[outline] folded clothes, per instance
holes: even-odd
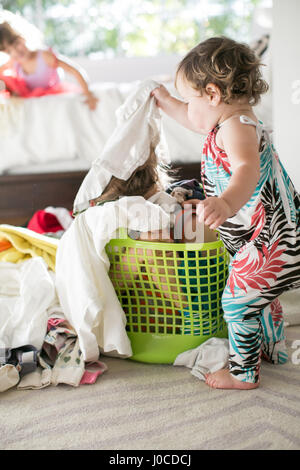
[[[8,240],[1,240],[0,238],[0,252],[5,251],[13,246],[12,245]]]
[[[55,263],[56,251],[59,240],[54,239],[22,227],[16,227],[11,225],[1,224],[0,227],[0,240],[11,244],[12,246],[2,251],[0,249],[0,261],[16,263],[35,257],[42,257],[49,268],[53,271],[55,270]]]

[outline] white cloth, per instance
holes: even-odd
[[[15,130],[19,127],[21,123],[24,118],[24,111],[23,107],[19,99],[13,97],[8,100],[0,95],[0,138],[5,140],[14,139],[15,137]],[[0,92],[1,90],[1,80],[0,82]],[[5,84],[4,87],[5,90]]]
[[[10,364],[6,364],[0,367],[0,392],[3,392],[15,386],[19,381],[20,377],[19,378],[19,373],[15,366],[14,366]]]
[[[83,103],[84,97],[79,94],[67,94],[51,95],[35,98],[18,98],[6,100],[5,104],[1,105],[0,114],[1,127],[0,132],[0,172],[27,173],[51,172],[69,170],[89,169],[92,163],[102,151],[106,142],[116,128],[116,111],[125,101],[128,96],[137,89],[139,81],[127,83],[98,83],[90,85],[92,90],[99,100],[96,110],[92,111]],[[162,112],[162,125],[164,130],[172,161],[186,161],[200,162],[202,148],[204,141],[204,137],[185,128],[167,115]],[[171,93],[175,92],[173,85],[165,84]]]
[[[175,219],[177,214],[182,211],[182,207],[177,201],[177,199],[164,191],[159,191],[153,195],[147,200],[150,202],[159,205],[165,212],[169,214],[170,220],[170,226],[173,227],[175,223]]]
[[[81,350],[85,361],[97,360],[99,355],[99,347],[105,352],[116,351],[119,355],[127,357],[132,355],[131,345],[125,330],[126,318],[108,274],[109,266],[109,261],[105,251],[106,244],[116,236],[119,228],[125,228],[138,231],[151,231],[168,228],[170,219],[170,215],[157,205],[147,201],[141,196],[134,197],[124,197],[117,201],[108,202],[101,206],[92,207],[77,216],[70,228],[66,231],[59,243],[56,260],[56,289],[66,318],[74,328],[78,336]]]
[[[0,130],[0,173],[20,166],[20,170],[28,165],[37,164],[46,164],[63,161],[67,162],[79,158],[86,162],[88,167],[101,151],[106,141],[113,131],[116,124],[115,111],[125,100],[129,93],[136,87],[136,83],[112,84],[107,83],[92,86],[95,95],[100,99],[96,110],[91,111],[84,102],[84,97],[80,94],[66,93],[25,99],[19,98],[14,99],[8,98],[1,104],[0,119],[5,121],[5,131]],[[10,120],[6,119],[8,112],[10,113]]]
[[[137,168],[145,163],[150,155],[150,147],[152,143],[155,150],[158,160],[165,164],[170,163],[170,159],[167,144],[161,126],[161,115],[153,97],[150,96],[151,91],[160,85],[152,80],[147,80],[139,85],[137,89],[133,91],[122,106],[116,111],[117,121],[117,125],[114,131],[106,143],[104,149],[97,159],[93,162],[90,170],[83,182],[76,196],[74,204],[74,213],[77,213],[89,207],[89,201],[101,195],[113,175],[121,180],[127,180]]]
[[[209,339],[196,348],[182,353],[177,356],[173,364],[175,366],[184,366],[190,368],[192,374],[201,380],[205,380],[205,374],[214,372],[228,366],[229,350],[229,343],[227,338],[216,338],[214,337]]]
[[[15,348],[30,344],[40,350],[46,333],[48,315],[47,310],[55,300],[55,286],[46,264],[43,259],[39,257],[35,257],[24,261],[18,264],[4,262],[0,262],[0,348]]]

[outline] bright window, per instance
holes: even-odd
[[[100,57],[133,56],[154,56],[160,54],[183,54],[203,39],[215,35],[226,35],[242,41],[249,41],[252,19],[255,8],[270,2],[270,0],[62,0],[58,1],[42,0],[2,0],[3,7],[15,13],[19,13],[42,30],[44,34],[46,44],[69,56],[91,56],[95,55]]]

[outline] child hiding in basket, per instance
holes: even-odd
[[[282,311],[278,298],[282,292],[300,286],[300,198],[280,161],[267,132],[254,113],[253,107],[268,88],[261,75],[259,60],[248,46],[224,37],[213,37],[199,44],[184,57],[177,68],[176,87],[184,101],[176,99],[162,86],[153,90],[157,105],[166,113],[188,128],[207,135],[203,150],[201,173],[206,196],[205,201],[192,201],[197,208],[198,222],[204,223],[212,229],[218,229],[221,238],[232,257],[229,276],[222,300],[224,315],[228,325],[230,349],[229,369],[223,369],[207,376],[206,381],[209,386],[216,388],[250,389],[258,387],[260,378],[260,366],[261,354],[273,363],[283,363],[288,360],[284,340]]]
[[[149,152],[150,155],[145,164],[137,168],[127,181],[122,180],[113,176],[101,196],[90,201],[90,206],[100,205],[106,202],[116,200],[123,196],[142,196],[152,202],[166,204],[174,204],[174,201],[167,197],[164,199],[158,199],[155,197],[158,193],[160,196],[166,192],[175,197],[178,202],[174,220],[174,225],[179,224],[181,229],[170,231],[165,229],[155,232],[136,233],[132,234],[133,238],[143,240],[168,242],[173,243],[174,241],[186,243],[192,243],[196,241],[200,243],[218,240],[214,232],[203,224],[200,231],[199,224],[196,224],[196,214],[189,208],[190,221],[188,217],[184,219],[190,223],[188,227],[181,226],[184,207],[181,206],[182,202],[191,198],[192,191],[184,189],[180,183],[172,184],[172,178],[166,168],[158,164],[154,149],[152,147]],[[199,182],[197,187],[201,188]],[[202,199],[205,198],[202,193]]]
[[[194,334],[200,334],[199,319],[201,309],[200,305],[203,300],[200,296],[199,290],[195,284],[195,274],[199,260],[196,265],[194,259],[189,259],[187,263],[179,256],[180,252],[158,250],[151,248],[131,248],[122,255],[122,264],[115,267],[121,271],[115,275],[119,287],[121,279],[132,280],[131,273],[137,273],[134,279],[138,279],[138,273],[143,272],[143,279],[147,278],[150,282],[149,286],[153,286],[159,296],[159,290],[166,299],[170,300],[173,307],[184,312],[184,334],[190,334],[192,323],[194,327]],[[179,182],[170,184],[171,178],[163,167],[158,165],[156,156],[153,148],[151,148],[149,158],[144,165],[136,169],[127,181],[112,177],[109,183],[100,197],[89,202],[93,206],[116,200],[123,196],[142,196],[150,201],[155,203],[174,204],[174,200],[164,192],[164,188],[168,187],[167,192],[174,195],[180,202],[193,195],[204,197],[199,185],[194,180],[190,182]],[[203,224],[196,224],[196,214],[189,209],[190,213],[186,216],[178,203],[177,214],[174,219],[174,226],[171,232],[166,229],[154,232],[134,233],[128,233],[136,240],[169,243],[179,242],[184,243],[191,243],[196,242],[200,243],[215,242],[217,238],[216,234]],[[202,334],[211,334],[213,326],[217,332],[217,324],[214,325],[215,319],[211,318],[205,326],[205,315],[209,316],[209,311],[202,312]],[[208,275],[201,277],[204,290],[208,283]],[[201,258],[206,264],[204,258],[208,253],[199,251],[197,256]],[[209,305],[207,290],[203,294],[206,305]],[[219,314],[221,308],[218,302],[214,309]],[[217,299],[213,298],[209,304],[216,303]],[[194,278],[187,282],[190,273]],[[189,251],[190,256],[193,252],[196,259],[196,251]],[[216,255],[213,249],[210,256]],[[192,305],[187,302],[189,297]],[[178,286],[178,277],[181,281]],[[147,254],[147,262],[144,258]],[[180,327],[177,333],[181,333]],[[185,189],[190,187],[195,189]]]
[[[36,97],[48,94],[56,94],[69,91],[73,91],[77,88],[70,84],[61,82],[57,69],[59,67],[74,77],[79,85],[85,97],[85,102],[92,111],[96,108],[98,100],[90,90],[85,76],[85,72],[69,60],[56,55],[51,49],[45,48],[32,49],[28,47],[25,35],[14,29],[9,21],[3,21],[2,16],[5,14],[0,12],[0,51],[5,52],[10,58],[0,68],[0,79],[5,85],[7,91],[16,96],[27,97]],[[10,17],[13,24],[15,15],[11,14]],[[22,20],[23,24],[27,24],[26,20]],[[29,25],[29,29],[33,26]]]
[[[192,243],[196,241],[200,243],[218,240],[216,234],[210,229],[203,224],[201,228],[196,222],[196,215],[191,208],[186,209],[189,213],[184,219],[188,224],[188,226],[182,226],[183,209],[182,202],[193,197],[204,199],[202,188],[200,183],[195,180],[188,182],[178,182],[174,183],[172,177],[166,168],[158,164],[157,158],[153,147],[149,151],[149,158],[144,165],[137,168],[127,181],[122,180],[113,176],[100,197],[90,201],[90,206],[100,205],[106,202],[116,200],[124,196],[142,196],[152,202],[165,204],[167,205],[174,204],[174,200],[167,196],[164,199],[163,194],[168,193],[176,199],[178,203],[175,213],[174,222],[175,227],[171,232],[168,230],[162,230],[155,232],[135,233],[131,236],[136,239],[154,241]],[[163,197],[159,199],[155,197],[158,194]],[[185,189],[189,187],[197,189]]]

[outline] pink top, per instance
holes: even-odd
[[[34,73],[30,74],[25,73],[22,68],[20,64],[16,63],[16,68],[17,76],[24,80],[29,90],[33,90],[37,88],[43,88],[45,89],[50,88],[58,84],[60,80],[58,73],[56,68],[49,66],[45,61],[43,57],[42,50],[38,50],[37,53],[37,60],[36,69]]]

